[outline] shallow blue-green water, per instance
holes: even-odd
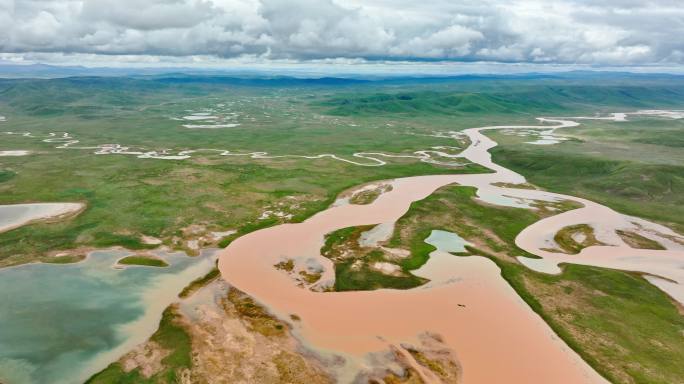
[[[457,234],[451,232],[440,230],[432,230],[430,236],[424,240],[427,243],[434,246],[437,250],[445,252],[465,252],[466,250],[465,246],[470,244]]]
[[[171,265],[165,268],[134,266],[118,269],[113,268],[116,260],[130,253],[110,250],[93,252],[84,262],[65,265],[43,264],[30,264],[0,270],[0,382],[8,384],[58,383],[78,383],[105,367],[134,346],[146,340],[156,329],[163,310],[171,303],[177,300],[177,293],[192,280],[207,273],[214,265],[214,251],[206,251],[201,256],[192,258],[180,253],[158,254]]]

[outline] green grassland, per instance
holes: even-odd
[[[422,243],[431,229],[441,229],[457,233],[474,245],[467,248],[471,254],[488,257],[500,267],[502,275],[528,304],[574,349],[601,374],[615,383],[680,383],[684,370],[678,362],[684,360],[684,344],[681,333],[684,328],[684,317],[669,297],[637,274],[577,265],[564,266],[562,274],[556,276],[537,273],[520,265],[514,257],[526,254],[515,245],[514,238],[521,230],[539,219],[542,215],[537,211],[493,206],[479,203],[474,199],[474,188],[447,186],[425,199],[414,203],[407,214],[398,221],[392,243],[407,248]]]
[[[656,103],[662,107],[679,106],[684,96],[676,81],[672,84],[626,85],[602,85],[570,84],[565,82],[561,85],[550,83],[533,84],[504,82],[491,84],[479,82],[468,84],[456,84],[446,85],[441,91],[427,90],[420,86],[413,90],[361,95],[345,95],[343,92],[319,104],[333,108],[330,113],[343,116],[382,114],[393,114],[467,116],[479,113],[486,113],[490,115],[545,113],[563,112],[569,109],[579,109],[596,110],[599,104],[601,109],[613,106],[639,108]]]
[[[0,114],[8,118],[0,126],[0,131],[32,132],[35,137],[54,132],[69,132],[84,147],[116,142],[135,150],[169,150],[224,149],[239,153],[261,151],[276,155],[311,155],[329,153],[350,159],[356,151],[406,154],[436,146],[462,147],[468,143],[428,135],[438,131],[457,131],[469,127],[495,124],[528,123],[539,114],[592,113],[616,105],[624,108],[665,107],[684,101],[684,81],[636,79],[597,86],[576,80],[424,80],[373,82],[328,79],[308,81],[288,79],[257,80],[176,76],[157,78],[74,78],[43,80],[0,80]],[[0,150],[22,149],[33,151],[29,156],[0,158],[0,204],[40,201],[82,201],[88,208],[78,216],[59,223],[37,224],[0,234],[0,267],[48,258],[47,253],[63,250],[121,246],[135,250],[153,247],[140,241],[141,235],[156,236],[173,248],[186,249],[185,242],[198,233],[188,234],[187,228],[194,224],[203,232],[236,229],[238,234],[220,243],[223,247],[235,236],[285,221],[279,217],[259,218],[263,212],[276,206],[297,222],[326,207],[344,189],[370,181],[404,176],[485,171],[475,166],[449,167],[423,163],[413,159],[390,159],[385,167],[363,167],[330,159],[254,159],[201,152],[186,160],[139,159],[129,155],[93,155],[94,149],[60,149],[37,138],[2,135]],[[221,129],[188,129],[177,118],[220,104],[237,113],[237,127]],[[664,163],[643,165],[658,168],[657,189],[667,188],[681,168]],[[668,221],[675,221],[682,213],[663,208],[679,198],[670,196],[668,201],[641,209],[647,218],[666,211]],[[615,184],[629,178],[626,193],[634,193],[632,185],[650,168],[616,176]],[[652,147],[659,136],[640,137],[639,145]],[[611,181],[598,174],[586,183]],[[601,170],[590,158],[587,168]],[[676,152],[678,147],[658,146]]]
[[[123,155],[93,155],[94,149],[55,149],[57,144],[20,136],[3,136],[0,149],[27,149],[34,153],[29,156],[0,158],[0,203],[44,201],[81,201],[87,204],[86,212],[64,222],[26,226],[0,235],[0,265],[11,265],[39,259],[46,260],[48,252],[78,248],[121,246],[134,250],[154,247],[141,242],[140,235],[156,236],[172,247],[182,248],[188,225],[200,225],[208,231],[235,229],[242,233],[284,221],[277,218],[258,219],[262,212],[277,203],[289,203],[280,209],[292,214],[294,221],[299,221],[327,206],[341,190],[370,181],[412,175],[457,172],[482,172],[478,167],[441,167],[407,159],[397,159],[382,167],[363,167],[330,159],[288,159],[260,160],[200,153],[185,161],[144,159]],[[305,155],[331,153],[348,158],[356,151],[379,151],[403,154],[445,143],[442,138],[407,134],[408,124],[390,128],[379,123],[327,117],[313,110],[301,99],[318,89],[268,89],[206,85],[170,87],[161,84],[148,89],[147,82],[104,79],[84,81],[62,79],[47,81],[21,81],[0,91],[0,112],[9,119],[0,127],[1,131],[31,132],[35,135],[66,131],[81,141],[78,146],[118,143],[151,150],[217,148],[242,152],[265,151],[275,155],[286,154]],[[235,109],[247,116],[238,128],[193,130],[182,127],[183,122],[170,119],[222,102],[236,104]]]

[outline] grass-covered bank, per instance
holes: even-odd
[[[186,298],[190,296],[197,291],[213,281],[217,279],[221,276],[220,271],[217,266],[205,275],[193,281],[187,286],[178,294],[179,298]]]
[[[590,199],[623,213],[657,221],[684,233],[684,195],[678,191],[684,190],[684,154],[678,138],[684,136],[684,120],[676,119],[630,116],[626,122],[582,120],[580,126],[558,130],[557,134],[569,136],[572,140],[553,145],[532,145],[525,143],[531,139],[494,131],[488,133],[499,145],[491,150],[494,161],[523,175],[532,183],[552,191]]]
[[[516,247],[514,241],[517,234],[530,224],[538,220],[539,216],[532,211],[517,209],[497,209],[475,203],[476,188],[448,186],[441,189],[424,199],[413,203],[407,213],[399,219],[392,237],[388,242],[389,246],[406,248],[411,250],[411,257],[405,262],[413,264],[421,265],[426,261],[431,250],[424,241],[433,229],[438,229],[455,232],[478,247],[483,247],[498,253],[507,254],[511,256],[534,256]]]
[[[150,266],[151,267],[167,267],[168,263],[160,258],[146,255],[134,255],[132,256],[128,256],[118,260],[118,264],[125,265]]]
[[[468,251],[490,258],[501,268],[502,275],[528,304],[574,349],[600,373],[615,383],[678,383],[684,375],[684,367],[677,363],[684,358],[684,318],[670,298],[637,274],[577,265],[566,265],[562,274],[557,276],[543,274],[532,271],[519,264],[513,256],[526,254],[515,246],[514,239],[521,230],[540,219],[540,214],[530,210],[492,206],[479,203],[473,198],[473,188],[447,186],[425,199],[414,203],[407,214],[399,220],[393,240],[394,245],[410,248],[411,244],[423,242],[427,229],[441,229],[457,233],[472,244]]]
[[[620,212],[657,221],[672,226],[680,231],[684,231],[684,194],[680,193],[684,188],[684,166],[640,163],[637,156],[633,161],[623,161],[604,159],[597,156],[561,154],[545,149],[539,149],[534,146],[516,148],[504,146],[492,149],[494,161],[524,175],[532,183],[553,191],[586,198],[610,207]]]

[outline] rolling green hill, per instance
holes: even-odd
[[[681,105],[684,101],[684,84],[671,86],[598,86],[582,85],[556,86],[542,85],[535,87],[524,85],[519,90],[484,92],[428,91],[387,93],[378,93],[367,95],[350,95],[333,97],[319,104],[329,108],[329,113],[335,115],[411,114],[429,115],[434,114],[457,115],[479,113],[495,114],[526,113],[560,113],[569,109],[594,109],[614,106],[640,108],[655,106],[664,107]]]

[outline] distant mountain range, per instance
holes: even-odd
[[[158,79],[162,77],[174,82],[203,82],[260,85],[295,85],[318,84],[324,85],[347,84],[372,81],[379,82],[399,82],[404,83],[408,81],[431,82],[480,80],[551,79],[576,79],[596,77],[603,79],[630,78],[656,79],[669,78],[684,79],[684,75],[657,73],[647,73],[596,71],[575,71],[544,73],[540,72],[505,74],[480,74],[432,75],[385,73],[351,73],[337,74],[329,73],[323,74],[319,71],[290,71],[277,69],[269,70],[262,68],[229,68],[223,69],[179,67],[106,67],[60,66],[44,64],[16,64],[0,63],[0,78],[53,78],[76,77],[141,77]]]

